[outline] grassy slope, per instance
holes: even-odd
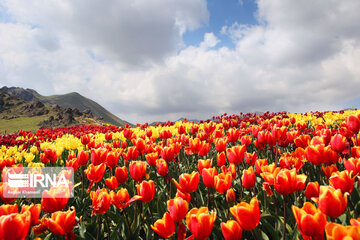
[[[62,107],[67,108],[71,108],[75,107],[82,111],[86,109],[90,109],[95,116],[102,116],[105,122],[116,125],[120,125],[124,126],[128,122],[124,121],[108,111],[100,105],[94,101],[83,96],[73,91],[72,93],[61,95],[43,96],[39,94],[35,94],[35,96],[45,103],[50,104],[57,104]]]
[[[49,117],[49,115],[43,115],[45,116],[25,117],[21,117],[9,120],[1,119],[0,120],[0,132],[13,133],[19,132],[17,131],[21,129],[28,131],[35,131],[39,128],[38,124]]]

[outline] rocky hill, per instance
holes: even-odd
[[[118,126],[123,126],[129,123],[119,118],[94,101],[83,96],[78,93],[74,92],[62,95],[58,95],[46,96],[41,95],[33,89],[27,89],[16,87],[9,87],[11,88],[5,86],[0,89],[1,90],[11,95],[14,95],[24,100],[29,101],[39,101],[50,106],[55,104],[61,107],[66,109],[70,108],[73,109],[77,109],[81,112],[90,110],[92,114],[96,117],[102,118],[106,122]]]
[[[51,105],[45,104],[35,98],[31,101],[28,101],[0,90],[0,132],[13,132],[20,129],[27,130],[35,130],[38,128],[51,128],[76,125],[97,124],[103,124],[104,120],[100,117],[94,116],[92,112],[89,109],[82,111],[76,108],[64,108],[55,104]]]

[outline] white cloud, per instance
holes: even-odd
[[[360,2],[355,0],[303,1],[259,0],[257,17],[260,25],[244,25],[237,23],[223,27],[221,33],[230,35],[236,48],[218,47],[219,40],[215,33],[207,32],[199,46],[183,46],[182,33],[196,29],[208,23],[209,15],[205,1],[183,0],[155,1],[110,1],[106,3],[97,1],[32,1],[32,5],[26,1],[13,0],[3,2],[8,13],[15,21],[0,24],[0,74],[4,85],[13,85],[34,88],[44,95],[76,91],[100,103],[130,123],[169,119],[174,120],[180,117],[197,118],[207,118],[224,112],[271,111],[287,110],[292,111],[322,110],[346,107],[346,102],[360,97],[360,31],[357,26],[360,21]]]

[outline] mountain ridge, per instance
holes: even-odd
[[[52,105],[56,104],[64,108],[76,108],[81,111],[84,111],[88,109],[92,112],[94,116],[98,117],[102,117],[105,122],[118,126],[124,126],[127,124],[131,124],[121,119],[113,114],[96,102],[76,92],[71,92],[71,93],[55,95],[45,96],[39,94],[36,90],[27,88],[26,89],[18,87],[9,87],[5,86],[0,89],[1,90],[11,95],[14,95],[18,97],[27,101],[34,101],[38,100],[45,104]]]

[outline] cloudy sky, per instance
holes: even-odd
[[[75,91],[96,101],[121,118],[134,123],[151,122],[157,120],[175,120],[181,117],[205,119],[217,114],[259,111],[282,111],[302,112],[313,110],[332,110],[350,107],[360,107],[360,0],[354,0],[256,0],[104,0],[0,0],[0,85],[15,86],[34,89],[44,95],[61,94]]]

